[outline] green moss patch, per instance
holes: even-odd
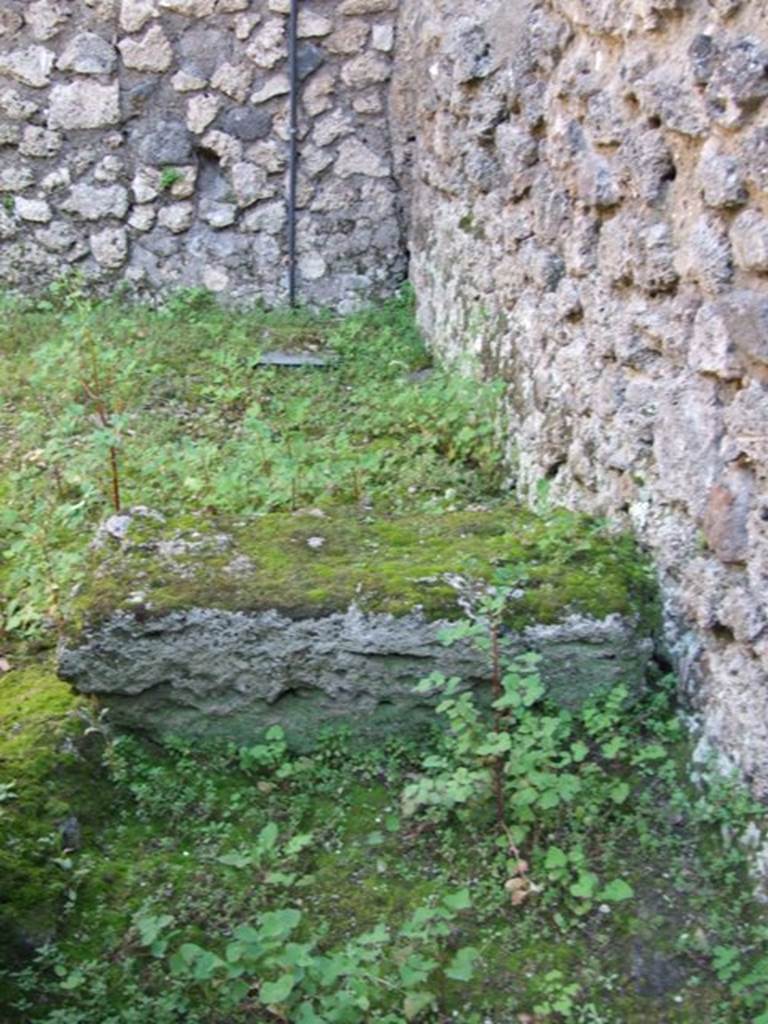
[[[510,626],[554,623],[573,613],[600,618],[616,613],[635,619],[649,632],[656,625],[657,607],[651,570],[630,538],[610,533],[595,523],[564,512],[542,518],[517,507],[503,506],[486,510],[392,518],[365,516],[339,509],[320,516],[309,513],[272,514],[246,520],[199,515],[167,520],[163,525],[150,518],[134,518],[123,546],[113,540],[95,555],[88,580],[76,602],[76,622],[94,624],[123,607],[148,616],[197,607],[249,611],[276,608],[294,617],[314,616],[358,605],[364,610],[404,614],[419,606],[430,619],[457,616],[457,593],[446,577],[460,575],[483,581],[498,572],[515,584],[520,594],[510,605]]]
[[[70,883],[66,862],[67,820],[77,819],[77,830],[88,830],[105,811],[105,798],[86,757],[76,746],[83,734],[83,723],[75,717],[77,709],[88,705],[55,677],[48,665],[22,667],[0,678],[0,794],[5,795],[0,804],[0,957],[12,957],[27,945],[39,943],[54,934],[56,921]]]

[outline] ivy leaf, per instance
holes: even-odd
[[[285,937],[296,928],[301,918],[301,912],[294,909],[285,909],[266,913],[261,916],[259,937],[263,939],[272,939]]]
[[[563,868],[567,866],[568,860],[567,856],[563,850],[555,845],[548,848],[544,866],[546,870],[555,870],[559,868]]]
[[[252,855],[234,851],[217,857],[217,861],[222,864],[235,867],[239,869],[252,865],[255,860]]]
[[[613,802],[617,804],[624,804],[630,793],[630,786],[625,782],[620,782],[611,787],[610,792],[610,797]]]
[[[284,851],[285,855],[289,857],[294,856],[313,843],[314,838],[312,833],[304,833],[298,834],[292,837],[285,846]]]
[[[278,827],[276,823],[270,822],[262,829],[257,840],[259,851],[265,853],[273,849],[278,837]]]
[[[586,759],[589,753],[589,749],[583,741],[577,741],[571,745],[571,754],[575,762],[579,763]]]
[[[434,997],[431,993],[425,992],[414,992],[407,995],[404,1001],[403,1012],[407,1021],[413,1021],[421,1012],[421,1011],[434,1004]]]
[[[296,1020],[296,1024],[325,1024],[324,1018],[318,1016],[310,1002],[304,1002],[298,1009]]]
[[[615,879],[606,885],[601,891],[598,896],[599,899],[608,902],[619,902],[630,899],[634,896],[634,891],[630,885],[622,879]]]
[[[449,910],[458,911],[468,909],[472,906],[470,894],[468,889],[465,888],[443,897],[443,903]]]
[[[580,872],[577,881],[569,887],[570,894],[580,899],[591,899],[598,884],[598,880],[597,876],[589,872]]]
[[[139,916],[135,918],[135,923],[139,932],[141,944],[146,947],[152,946],[159,936],[162,931],[174,922],[175,918],[172,915],[164,914],[156,916]]]
[[[464,947],[457,952],[444,972],[447,977],[455,981],[466,982],[472,979],[473,973],[473,966],[475,961],[480,955],[478,950],[473,947]]]
[[[293,975],[289,974],[284,974],[276,982],[263,982],[260,987],[259,992],[260,999],[265,1005],[272,1006],[283,1004],[294,988],[295,982]]]

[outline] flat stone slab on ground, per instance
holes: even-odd
[[[170,521],[146,510],[110,519],[97,537],[91,581],[77,599],[77,616],[60,651],[58,672],[81,692],[96,694],[109,708],[114,723],[153,734],[172,734],[250,742],[269,725],[281,724],[296,745],[308,745],[324,726],[346,723],[361,740],[409,729],[433,717],[435,698],[414,693],[417,681],[438,669],[488,693],[488,658],[465,641],[446,648],[439,638],[443,627],[462,618],[459,579],[483,580],[495,564],[517,572],[521,583],[510,603],[504,635],[511,652],[540,651],[542,676],[552,699],[576,708],[589,696],[623,682],[635,693],[642,688],[653,649],[654,593],[648,570],[627,538],[586,533],[573,516],[553,526],[521,510],[506,508],[397,519],[364,517],[347,512],[275,514],[234,521],[192,516]]]

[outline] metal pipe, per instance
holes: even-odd
[[[288,210],[287,224],[289,265],[288,270],[288,297],[290,306],[295,307],[297,303],[297,236],[296,213],[298,177],[298,114],[299,92],[298,57],[298,22],[299,0],[291,0],[289,23],[290,98],[289,141]]]

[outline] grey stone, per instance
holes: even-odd
[[[324,46],[327,51],[333,54],[351,55],[360,53],[364,48],[371,30],[367,22],[355,19],[343,22],[331,36],[324,40]]]
[[[118,156],[112,154],[106,156],[96,164],[93,171],[94,179],[98,182],[111,184],[116,182],[121,178],[125,168],[123,160]]]
[[[648,227],[639,234],[638,263],[635,273],[635,279],[638,285],[651,294],[667,291],[675,286],[679,276],[675,266],[675,252],[670,227],[667,223],[659,222]]]
[[[252,110],[245,107],[236,107],[228,110],[220,115],[216,123],[216,127],[244,142],[252,142],[265,139],[270,135],[272,124],[272,115],[262,110]]]
[[[137,151],[144,163],[162,166],[188,163],[192,156],[192,137],[183,123],[175,119],[163,119],[155,123],[149,122],[135,130],[135,143]]]
[[[140,204],[150,202],[157,198],[160,192],[160,171],[153,167],[144,167],[138,169],[131,183],[131,187],[133,192],[135,201]]]
[[[189,230],[194,221],[195,211],[194,205],[189,202],[178,202],[162,208],[158,214],[158,222],[160,226],[165,228],[174,234],[179,234]]]
[[[342,81],[351,88],[363,88],[370,85],[384,82],[388,80],[391,74],[391,63],[388,59],[373,53],[364,53],[344,63],[341,70]]]
[[[211,86],[223,92],[239,103],[244,103],[253,77],[253,71],[245,64],[233,64],[225,61],[216,71],[211,80]]]
[[[33,171],[28,165],[22,164],[7,164],[4,166],[0,166],[0,192],[19,192],[24,190],[34,183],[35,177]]]
[[[339,177],[344,178],[354,175],[359,174],[369,177],[385,177],[389,175],[389,168],[386,160],[355,138],[343,140],[340,146],[336,163],[335,170]]]
[[[9,211],[0,203],[0,240],[6,241],[14,238],[18,233],[18,225],[15,219]]]
[[[725,47],[706,93],[710,110],[715,120],[729,127],[743,122],[745,113],[759,106],[768,95],[768,51],[758,39],[744,37]]]
[[[338,109],[328,114],[315,120],[312,138],[316,145],[322,147],[327,146],[343,136],[351,134],[355,129],[355,123],[349,116]]]
[[[55,253],[67,253],[77,242],[79,237],[72,225],[65,221],[55,221],[35,232],[35,238],[45,249]]]
[[[707,206],[718,209],[732,208],[743,205],[749,199],[742,165],[736,157],[705,147],[697,171],[698,179],[702,188],[704,200]]]
[[[344,0],[338,5],[337,10],[340,15],[347,16],[374,14],[386,12],[394,10],[396,5],[395,0]]]
[[[149,109],[153,107],[156,100],[161,80],[153,78],[146,80],[128,88],[122,90],[122,114],[124,121],[146,115]]]
[[[49,222],[52,218],[52,213],[49,205],[45,200],[29,199],[21,197],[17,197],[14,204],[14,210],[18,217],[22,220],[45,224]]]
[[[710,80],[717,66],[719,52],[711,35],[701,34],[694,37],[689,47],[688,52],[690,59],[692,78],[697,85],[706,85]]]
[[[72,13],[72,5],[66,0],[36,0],[27,6],[24,17],[28,28],[33,38],[38,41],[45,41],[55,37],[67,23]]]
[[[539,159],[539,149],[537,140],[525,129],[506,122],[497,128],[494,135],[496,151],[504,172],[505,187],[512,198],[519,198],[529,189],[534,179],[534,168]],[[482,183],[480,187],[485,191],[493,186],[496,173],[487,162],[484,180],[475,174],[475,179]],[[477,150],[477,159],[489,161],[494,159],[482,150]]]
[[[47,174],[41,181],[40,186],[41,190],[48,194],[68,187],[71,183],[71,173],[68,167],[61,167]]]
[[[61,203],[61,209],[66,212],[74,214],[87,221],[95,221],[107,217],[122,219],[127,213],[129,203],[127,190],[121,185],[101,187],[92,186],[86,183],[79,183],[73,185],[67,199]]]
[[[656,205],[666,197],[670,182],[676,177],[676,169],[672,152],[662,132],[654,130],[649,130],[636,133],[630,133],[622,145],[621,154],[626,163],[631,181],[632,193],[649,205]]]
[[[257,24],[261,23],[261,14],[255,11],[238,15],[235,19],[234,24],[235,35],[238,40],[243,41],[247,40],[250,36]]]
[[[680,263],[686,277],[697,282],[707,294],[715,294],[722,291],[732,282],[734,270],[732,252],[727,232],[720,222],[709,216],[700,216],[693,225],[680,257]]]
[[[709,492],[702,525],[702,530],[707,543],[720,562],[727,564],[746,562],[749,549],[747,523],[753,492],[753,477],[743,470],[732,470],[726,479],[716,484]]]
[[[368,91],[359,93],[353,98],[352,103],[353,108],[357,113],[366,114],[376,114],[381,113],[384,109],[384,103],[382,95],[379,91],[373,89]]]
[[[0,146],[9,146],[14,147],[18,146],[21,139],[21,129],[19,125],[7,122],[0,122]]]
[[[252,105],[259,105],[279,96],[288,94],[290,90],[290,82],[287,75],[280,73],[267,78],[260,86],[259,85],[249,99]]]
[[[328,35],[333,31],[334,23],[331,18],[302,8],[299,12],[298,25],[298,35],[299,39],[324,37]]]
[[[619,204],[623,198],[623,190],[621,181],[616,170],[608,160],[593,154],[587,154],[581,159],[578,178],[578,185],[579,195],[587,206],[597,209],[609,209]]]
[[[219,111],[221,102],[219,97],[208,94],[199,94],[192,97],[188,102],[186,124],[190,132],[200,134],[204,132],[215,119]]]
[[[157,16],[157,11],[155,0],[122,0],[120,8],[120,26],[123,31],[131,33],[140,31],[148,21]]]
[[[736,291],[713,302],[705,303],[697,314],[691,352],[691,366],[700,372],[711,373],[726,379],[735,379],[744,375],[747,362],[753,360],[764,363],[768,362],[768,297],[749,291]]]
[[[238,208],[234,204],[221,202],[209,199],[204,199],[200,205],[200,215],[203,221],[215,229],[220,229],[228,227],[234,223],[237,217]]]
[[[172,79],[173,88],[178,92],[185,93],[198,91],[205,88],[207,84],[207,79],[193,71],[185,69],[181,69]]]
[[[308,78],[323,65],[325,58],[325,54],[322,48],[310,42],[301,42],[298,47],[297,52],[297,69],[299,78],[303,81]]]
[[[41,158],[49,158],[55,156],[61,149],[63,142],[61,133],[38,126],[27,125],[24,129],[18,151],[25,156]]]
[[[107,75],[112,73],[116,67],[117,57],[114,47],[100,36],[90,32],[85,32],[77,35],[70,41],[57,61],[57,69],[67,71],[72,71],[79,74],[94,75]]]
[[[465,84],[487,77],[494,68],[494,64],[491,44],[486,35],[484,26],[473,22],[473,19],[461,18],[454,30],[453,37],[449,44],[454,63],[454,78],[460,84]]]
[[[246,51],[247,55],[258,67],[266,69],[274,68],[276,64],[287,57],[286,27],[283,21],[279,19],[269,19],[250,41]]]
[[[173,62],[173,49],[168,38],[160,25],[153,25],[139,38],[125,38],[117,44],[125,67],[133,70],[158,73],[168,70]]]
[[[306,281],[315,281],[324,277],[328,271],[328,264],[319,252],[310,252],[299,258],[298,265],[298,270],[300,277]]]
[[[258,142],[248,146],[246,152],[247,158],[252,162],[262,167],[269,173],[279,173],[284,169],[287,163],[287,155],[284,148],[272,139]]]
[[[251,163],[245,162],[238,162],[233,164],[231,170],[232,186],[237,205],[242,208],[250,206],[259,200],[271,198],[275,191],[267,182],[267,174],[265,170]]]
[[[12,9],[8,9],[0,13],[0,38],[5,36],[12,37],[20,30],[23,23],[23,18],[20,12]]]
[[[0,75],[7,75],[26,85],[36,88],[42,88],[50,84],[51,76],[55,59],[54,51],[42,46],[30,46],[25,49],[0,53]]]
[[[742,154],[749,178],[759,190],[768,193],[768,127],[760,127],[755,129],[742,140]]]
[[[119,268],[126,262],[128,255],[128,241],[125,228],[121,226],[115,226],[105,228],[91,235],[90,240],[91,252],[96,262],[105,267],[111,269]]]
[[[16,89],[8,88],[0,91],[0,111],[8,118],[15,120],[25,120],[30,117],[39,109],[37,104],[21,97]]]
[[[279,611],[248,613],[194,610],[142,621],[130,613],[118,612],[75,646],[64,647],[59,654],[59,673],[83,693],[98,693],[115,724],[162,733],[253,738],[273,724],[282,725],[295,745],[311,745],[324,725],[347,719],[360,739],[432,719],[437,696],[415,694],[414,683],[434,670],[461,677],[468,685],[487,686],[487,658],[464,641],[447,649],[437,638],[445,622],[428,622],[417,612],[397,618],[379,613],[366,614],[353,607],[349,611],[295,621]],[[518,650],[536,649],[543,653],[544,681],[553,698],[571,707],[596,687],[607,688],[620,679],[637,688],[650,655],[650,644],[636,637],[618,616],[599,621],[574,618],[555,626],[532,626],[514,641]]]
[[[738,216],[731,227],[731,237],[736,265],[744,269],[761,272],[768,272],[768,218],[754,210],[747,210]]]
[[[158,0],[160,8],[189,17],[196,18],[208,17],[214,13],[215,0]]]
[[[222,29],[205,27],[205,23],[195,26],[184,32],[177,45],[182,67],[188,73],[194,73],[207,80],[211,78],[222,63],[231,60],[233,52],[233,43],[231,34]]]
[[[285,203],[281,201],[274,201],[257,205],[248,210],[243,220],[243,229],[247,231],[275,235],[281,233],[285,225],[286,219],[286,210]]]
[[[133,206],[128,219],[128,225],[133,229],[142,233],[146,232],[152,229],[157,219],[157,212],[153,204],[148,204]]]
[[[395,34],[393,25],[384,23],[373,24],[372,30],[371,43],[373,49],[386,53],[391,53],[394,48]]]
[[[214,154],[220,162],[222,167],[228,167],[242,159],[242,143],[234,137],[222,131],[213,129],[207,132],[201,141],[201,148]]]
[[[674,79],[665,73],[656,73],[638,83],[637,90],[642,108],[649,115],[657,117],[666,128],[683,135],[696,138],[704,135],[708,129],[709,119],[702,102],[686,88],[684,81]]]
[[[77,80],[68,85],[58,84],[51,89],[48,122],[49,128],[76,129],[86,129],[101,128],[117,124],[120,118],[119,103],[119,84],[104,85],[86,80]]]
[[[723,599],[717,611],[718,620],[725,626],[732,630],[735,639],[739,642],[751,642],[757,639],[768,626],[768,621],[764,613],[759,606],[759,602],[754,594],[745,587],[736,586],[731,588]]]
[[[751,461],[757,466],[764,465],[768,454],[768,386],[757,381],[751,381],[747,386],[740,389],[725,411],[725,422],[728,433],[727,456],[732,461],[739,459]]]

